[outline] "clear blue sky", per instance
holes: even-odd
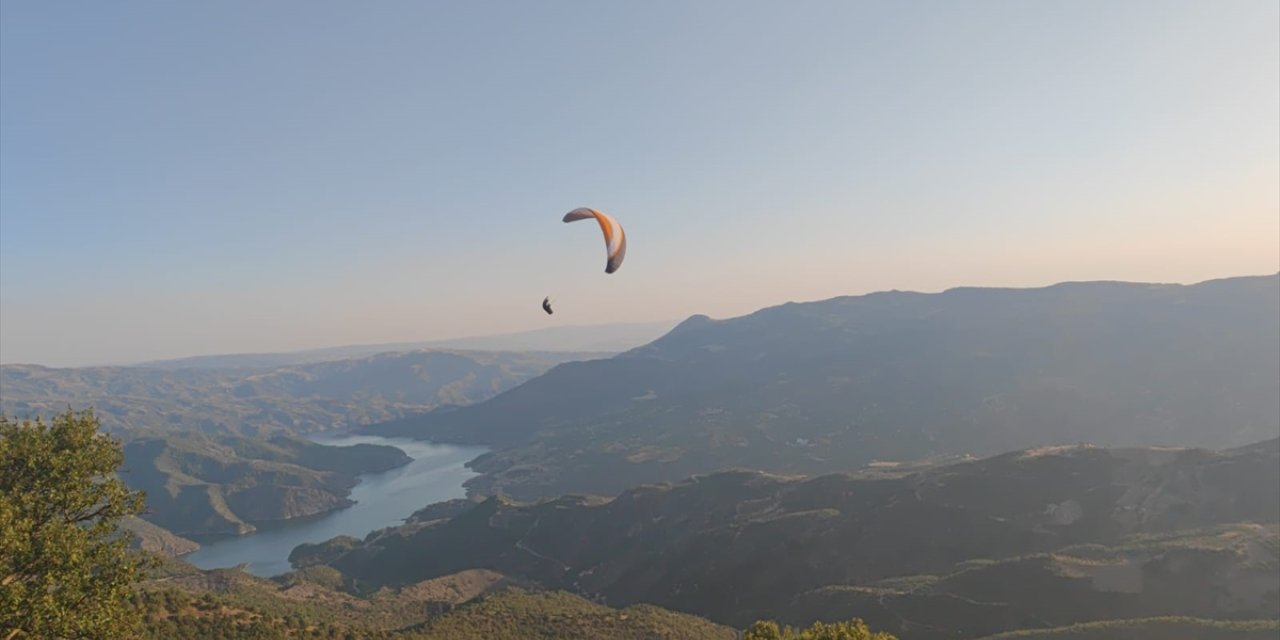
[[[892,288],[934,290],[959,285],[1029,286],[1084,279],[1179,281],[1276,272],[1280,261],[1280,4],[1264,1],[699,2],[53,2],[6,0],[0,7],[0,361],[65,365],[457,336],[572,324],[735,315],[773,304]],[[620,218],[631,239],[626,265],[606,277],[603,244],[594,227],[559,223],[560,215],[577,206],[595,206]],[[537,307],[547,293],[558,299],[558,314],[548,319]]]

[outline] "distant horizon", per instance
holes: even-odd
[[[844,294],[813,299],[793,300],[772,303],[740,314],[716,316],[696,312],[680,318],[645,322],[625,322],[557,325],[503,333],[462,335],[437,338],[345,343],[266,351],[233,351],[212,353],[182,354],[142,360],[54,365],[40,362],[0,360],[0,366],[39,366],[49,368],[135,367],[207,358],[232,357],[277,356],[333,350],[421,345],[428,349],[468,351],[593,351],[573,349],[496,349],[441,346],[431,347],[436,343],[509,338],[558,330],[589,329],[628,327],[653,327],[670,324],[668,330],[693,317],[704,316],[716,320],[725,320],[747,316],[759,311],[789,304],[802,304],[817,303],[848,297],[859,297],[887,293],[912,293],[935,295],[958,289],[994,289],[1027,290],[1045,289],[1068,284],[1096,284],[1111,283],[1141,285],[1162,285],[1193,286],[1215,281],[1246,278],[1260,278],[1280,276],[1279,270],[1271,273],[1230,275],[1182,282],[1108,279],[1064,280],[1044,284],[1021,286],[997,286],[977,284],[964,284],[929,290],[895,288]]]
[[[38,366],[50,368],[136,367],[208,358],[294,355],[334,350],[421,345],[425,348],[447,351],[535,351],[539,349],[494,349],[442,346],[434,347],[430,345],[473,340],[480,340],[510,338],[558,330],[634,327],[654,327],[669,324],[673,326],[684,320],[676,320],[645,322],[628,322],[563,325],[504,333],[465,335],[416,340],[416,339],[334,344],[268,351],[236,351],[209,353],[186,354],[134,361],[105,362],[65,365],[50,365],[38,362],[18,362],[0,361],[0,366]],[[582,350],[546,349],[542,351],[578,351]],[[603,354],[608,351],[596,351]]]
[[[1099,280],[1187,282],[1280,269],[1280,5],[1273,0],[1145,0],[1056,3],[811,0],[802,7],[751,0],[704,0],[693,3],[428,3],[391,0],[374,6],[296,0],[158,4],[132,0],[76,6],[17,0],[0,4],[0,361],[69,364],[159,360],[197,353],[288,352],[324,345],[440,340],[450,336],[510,334],[549,325],[660,321],[697,314],[731,318],[775,303],[895,289],[929,291],[961,286],[1039,287],[1051,282]],[[579,206],[605,211],[626,230],[625,260],[606,274],[606,244],[596,224],[561,220]],[[556,300],[554,317],[538,308],[545,295]]]

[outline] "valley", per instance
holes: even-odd
[[[1053,627],[1092,621],[1181,615],[1268,620],[1280,614],[1280,440],[1230,450],[1109,449],[1081,446],[1028,450],[897,475],[877,472],[793,478],[743,471],[698,476],[676,484],[633,488],[610,500],[570,496],[525,505],[497,497],[421,516],[358,541],[337,541],[295,553],[295,566],[333,566],[355,592],[369,593],[477,567],[593,597],[615,606],[650,603],[740,627],[762,617],[796,623],[858,616],[903,638],[973,637],[1029,627]]]
[[[411,458],[395,447],[361,444],[346,448],[326,446],[302,438],[283,436],[266,441],[232,436],[214,437],[196,433],[175,433],[162,437],[144,437],[131,440],[124,447],[125,471],[120,475],[131,488],[147,492],[148,510],[144,518],[181,536],[201,538],[251,533],[260,525],[316,516],[353,505],[348,496],[361,474],[385,471],[409,464]]]
[[[960,289],[937,294],[892,292],[775,307],[730,320],[693,316],[653,342],[608,358],[597,353],[402,352],[324,361],[320,353],[212,357],[131,368],[58,370],[6,364],[1,404],[39,413],[83,392],[123,451],[120,479],[146,494],[146,511],[123,522],[133,547],[164,561],[135,598],[150,617],[149,638],[175,633],[393,638],[615,637],[728,638],[762,619],[796,627],[858,618],[903,640],[996,637],[1203,637],[1254,640],[1280,627],[1280,293],[1279,275],[1180,285],[1072,283],[1027,290]]]
[[[1280,640],[1280,0],[668,2],[0,2],[0,640]]]
[[[803,478],[748,472],[713,473],[673,485],[639,487],[612,499],[573,497],[525,505],[494,497],[481,503],[455,499],[422,509],[404,523],[360,539],[344,537],[294,550],[294,571],[267,580],[232,569],[200,571],[180,560],[165,560],[162,572],[143,584],[140,598],[152,617],[148,638],[190,629],[222,629],[238,638],[254,629],[290,636],[312,629],[369,638],[729,638],[761,617],[797,626],[858,618],[903,640],[955,638],[1087,638],[1261,640],[1280,632],[1280,440],[1230,450],[1070,447],[1038,448],[969,461],[931,465],[900,473],[877,470]]]
[[[316,516],[271,524],[244,535],[206,541],[199,550],[183,559],[193,565],[207,569],[236,567],[243,564],[246,571],[261,576],[273,576],[285,573],[290,569],[289,556],[297,546],[325,541],[338,536],[361,538],[373,530],[399,524],[424,504],[461,498],[464,494],[463,482],[476,474],[465,467],[465,463],[483,452],[484,448],[434,445],[417,441],[396,440],[365,436],[312,436],[319,443],[345,451],[357,446],[392,447],[412,459],[407,463],[388,470],[362,474],[346,498],[350,505]]]

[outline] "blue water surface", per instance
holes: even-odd
[[[389,471],[363,475],[349,497],[357,503],[341,510],[312,518],[262,527],[252,534],[227,538],[205,544],[197,551],[183,558],[202,569],[231,567],[248,562],[248,572],[261,576],[274,576],[291,570],[288,560],[289,553],[299,544],[320,542],[342,534],[362,539],[369,531],[399,524],[411,513],[432,503],[466,496],[462,484],[476,474],[464,466],[466,462],[486,452],[486,448],[434,444],[424,441],[363,435],[319,435],[311,437],[314,442],[334,446],[350,446],[363,443],[395,446],[413,459],[409,464]]]

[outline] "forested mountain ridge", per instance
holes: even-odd
[[[699,477],[674,485],[638,487],[609,500],[569,496],[528,506],[495,496],[478,504],[453,503],[420,513],[407,524],[368,536],[299,550],[294,563],[331,565],[360,590],[406,584],[471,568],[482,568],[599,598],[615,607],[645,601],[738,627],[758,618],[839,620],[854,615],[905,638],[951,638],[926,629],[963,629],[971,636],[1097,620],[1177,615],[1234,618],[1280,617],[1280,441],[1274,440],[1232,450],[1070,447],[1038,448],[906,474],[878,471],[794,479],[755,472],[729,472]]]
[[[94,408],[106,430],[116,432],[141,429],[181,430],[261,436],[331,430],[391,419],[451,404],[463,404],[483,400],[539,374],[559,362],[597,355],[573,352],[475,352],[438,350],[382,353],[345,359],[283,364],[269,359],[248,366],[232,355],[226,366],[179,367],[172,365],[120,367],[51,368],[35,365],[6,365],[0,368],[0,412],[13,416],[49,415],[71,408]]]
[[[1177,285],[1106,282],[1066,283],[1038,289],[955,289],[936,294],[888,292],[807,303],[791,303],[723,321],[695,315],[653,343],[607,359],[565,363],[485,402],[367,427],[374,433],[497,446],[474,466],[485,474],[468,485],[478,494],[501,492],[523,499],[571,493],[614,494],[634,484],[678,480],[689,475],[736,467],[809,474],[852,469],[874,460],[908,460],[938,454],[983,454],[1048,444],[1227,446],[1280,436],[1280,410],[1274,398],[1280,383],[1280,274]]]

